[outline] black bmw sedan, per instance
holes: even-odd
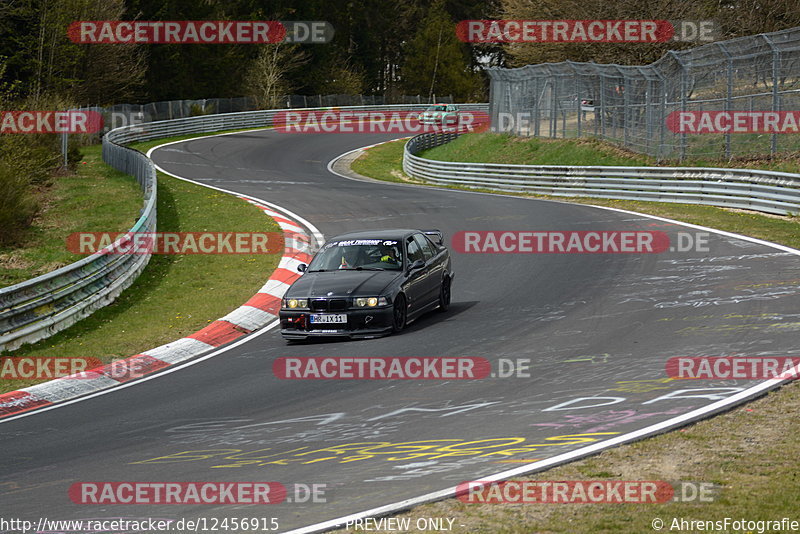
[[[443,244],[443,234],[438,230],[396,229],[392,230],[361,231],[338,236],[326,242],[316,254],[309,265],[302,264],[297,268],[304,274],[292,284],[283,297],[280,313],[281,333],[288,340],[304,339],[314,336],[374,337],[400,331],[411,321],[426,312],[437,308],[444,311],[449,307],[453,274],[449,251]]]

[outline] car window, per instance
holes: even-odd
[[[418,260],[426,261],[424,255],[419,245],[413,238],[409,238],[407,242],[407,253],[410,264]]]
[[[424,235],[420,234],[415,234],[414,237],[415,242],[418,244],[423,254],[424,258],[426,262],[430,260],[435,254],[434,250],[429,242]]]
[[[423,236],[429,244],[431,248],[431,249],[434,253],[434,255],[438,253],[440,246],[436,244],[436,243],[431,237],[427,235],[423,235]]]
[[[309,266],[308,271],[325,271],[347,269],[360,269],[402,270],[402,261],[401,244],[398,240],[384,239],[352,239],[340,241],[327,242],[316,255]]]

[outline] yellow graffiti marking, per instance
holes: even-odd
[[[779,319],[781,318],[780,314],[766,312],[759,314],[742,314],[730,313],[719,315],[708,314],[706,315],[698,315],[679,317],[667,317],[658,319],[658,321],[693,321],[706,320],[718,318],[727,319]]]
[[[192,461],[209,459],[215,456],[243,451],[240,449],[210,449],[208,450],[184,451],[170,455],[159,457],[137,462],[132,462],[132,464],[161,463],[170,463]]]
[[[303,450],[308,447],[300,447],[287,452],[283,451],[262,456],[240,458],[240,457],[263,451],[272,450],[268,448],[224,457],[223,459],[235,460],[234,464],[226,465],[211,466],[213,468],[242,467],[246,465],[257,464],[262,464],[264,459],[284,455],[291,452]]]
[[[795,280],[773,281],[767,281],[759,283],[746,284],[742,284],[734,286],[734,289],[754,289],[771,287],[780,286],[793,286],[800,285],[800,280],[794,279]]]
[[[791,330],[796,330],[800,329],[800,322],[775,322],[771,323],[741,324],[725,324],[709,326],[700,326],[686,327],[677,331],[676,334],[686,334],[698,332],[705,333],[733,332],[738,331],[761,330],[778,330],[782,329]]]
[[[246,451],[239,449],[214,449],[185,451],[131,463],[136,464],[154,464],[208,460],[215,461],[211,468],[235,468],[247,466],[286,465],[297,463],[304,465],[333,461],[343,464],[373,459],[380,459],[393,462],[402,462],[422,458],[432,460],[451,457],[500,457],[502,462],[532,462],[538,460],[510,459],[506,457],[529,453],[545,447],[555,447],[575,445],[597,441],[600,436],[615,435],[619,432],[600,432],[594,433],[564,435],[545,438],[542,443],[526,444],[526,438],[520,437],[489,438],[479,440],[445,439],[402,442],[353,442],[312,450],[302,447],[287,451],[264,453],[273,449],[268,448]],[[220,460],[231,460],[231,463],[216,463]]]

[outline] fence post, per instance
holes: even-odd
[[[663,75],[658,69],[654,69],[654,71],[659,78],[659,84],[660,90],[658,91],[659,103],[659,117],[658,121],[659,133],[659,144],[657,152],[657,162],[661,163],[663,154],[665,150],[666,118],[666,113],[667,97],[668,97],[666,80]]]
[[[581,93],[579,89],[578,74],[576,73],[574,78],[574,82],[576,98],[577,110],[578,110],[577,117],[577,130],[576,137],[581,137],[582,133],[582,120],[583,112],[582,97]]]
[[[631,120],[630,102],[629,78],[621,68],[617,67],[622,79],[623,105],[623,146],[628,147],[630,146],[629,137],[629,132]]]
[[[675,59],[680,68],[680,84],[681,92],[680,99],[681,111],[687,111],[688,85],[688,72],[684,63],[675,51],[670,50],[668,53]],[[680,153],[679,160],[683,162],[686,158],[687,140],[687,134],[683,132],[679,134],[680,136]]]
[[[600,110],[600,133],[602,138],[606,140],[606,112],[605,108],[606,96],[605,79],[605,75],[601,73],[600,76],[600,94],[599,98]]]
[[[781,58],[780,51],[769,36],[764,34],[760,34],[768,44],[772,51],[772,111],[776,112],[780,110],[779,95],[778,89],[779,67]],[[773,132],[771,135],[771,154],[774,155],[777,151],[777,132]]]
[[[543,92],[539,89],[541,77],[537,76],[535,79],[536,84],[535,88],[534,99],[535,97],[534,106],[535,115],[534,132],[534,136],[540,136],[540,129],[541,115],[540,111]]]
[[[718,46],[727,57],[727,81],[726,98],[724,104],[724,111],[729,113],[732,109],[733,70],[733,60],[731,55],[723,43],[717,43]],[[729,130],[725,135],[725,156],[729,161],[731,157],[731,134]]]

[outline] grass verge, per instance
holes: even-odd
[[[562,140],[553,140],[538,138],[519,138],[506,134],[483,133],[463,135],[451,142],[426,151],[421,155],[434,160],[514,164],[591,165],[620,166],[638,166],[653,165],[654,159],[617,148],[610,144],[594,139],[586,138]]]
[[[79,260],[82,256],[69,252],[65,246],[67,235],[80,231],[126,231],[135,223],[143,203],[142,193],[136,181],[129,176],[108,167],[101,160],[101,146],[83,147],[81,161],[74,175],[66,175],[56,178],[52,187],[40,191],[43,208],[26,235],[25,241],[18,246],[0,248],[0,288],[13,285]]]
[[[154,255],[143,273],[115,302],[69,328],[47,339],[19,348],[2,356],[59,357],[96,357],[104,361],[130,356],[190,334],[241,305],[260,288],[277,265],[281,254],[257,255],[198,255]],[[218,231],[281,232],[276,223],[257,208],[233,196],[183,181],[158,173],[158,232]],[[11,391],[43,381],[0,380],[0,392]],[[101,172],[114,173],[113,169],[100,162]],[[164,139],[147,143],[152,146],[163,143]]]
[[[455,499],[419,506],[396,517],[411,520],[412,526],[418,518],[454,518],[452,533],[539,533],[656,532],[652,525],[656,517],[664,522],[664,532],[734,532],[715,525],[680,525],[680,520],[722,521],[726,518],[756,521],[761,520],[800,519],[797,513],[800,496],[800,470],[798,466],[800,421],[795,414],[800,401],[800,386],[794,382],[753,402],[723,414],[691,425],[679,430],[606,451],[594,456],[540,473],[516,478],[520,480],[652,480],[710,482],[720,487],[713,502],[650,504],[467,504]],[[800,248],[800,223],[797,218],[777,217],[710,207],[678,204],[551,197],[559,201],[611,206],[722,229]],[[426,153],[426,158],[513,163],[563,164],[599,164],[587,153],[566,152],[558,147],[521,148],[516,154],[512,147],[542,140],[523,140],[493,145],[493,150],[480,150],[480,158],[468,150],[476,141],[465,139],[462,145],[438,147]],[[354,171],[372,178],[393,181],[411,181],[400,173],[403,141],[372,147],[352,165]],[[793,173],[800,170],[791,158],[771,162],[773,167]],[[594,146],[604,152],[598,155],[601,161],[613,160],[614,147]],[[590,148],[597,142],[579,143]],[[762,532],[775,532],[775,528],[764,528]]]

